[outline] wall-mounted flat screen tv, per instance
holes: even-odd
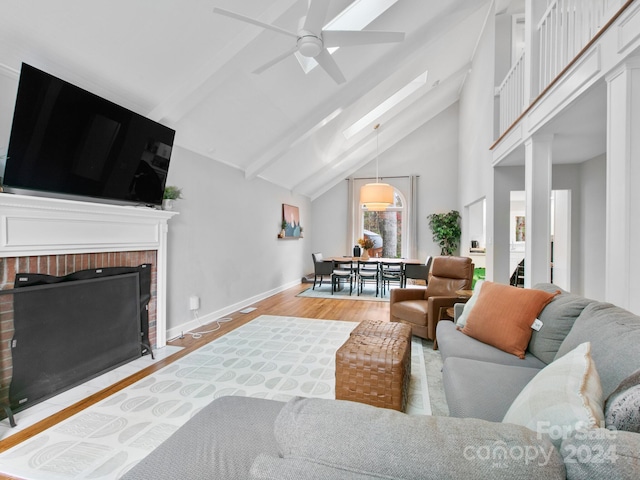
[[[22,63],[16,103],[8,148],[3,184],[6,192],[97,201],[124,204],[161,205],[175,134],[174,130],[29,65]]]

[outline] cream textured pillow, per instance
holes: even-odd
[[[514,401],[504,417],[503,422],[521,425],[540,433],[547,433],[556,447],[560,447],[563,439],[569,438],[574,431],[599,427],[604,420],[603,407],[603,395],[600,379],[591,356],[591,342],[585,342],[564,356],[553,362],[538,373],[522,391]]]
[[[456,325],[458,329],[462,329],[465,325],[470,312],[474,306],[480,293],[481,288],[484,280],[477,280],[475,284],[472,296],[469,299],[464,306],[463,313],[457,318]]]

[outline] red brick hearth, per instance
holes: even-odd
[[[157,292],[157,250],[141,251],[92,253],[0,258],[0,291],[13,288],[16,273],[36,273],[57,276],[64,276],[81,270],[111,267],[134,267],[145,263],[152,264],[151,298],[148,312],[149,324],[149,339],[152,346],[156,344]],[[8,397],[8,391],[12,376],[12,362],[10,345],[14,332],[13,324],[12,295],[2,295],[0,301],[0,401],[6,401]]]

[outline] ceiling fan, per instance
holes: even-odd
[[[291,55],[297,52],[306,57],[313,58],[333,79],[338,85],[347,81],[327,48],[383,43],[402,42],[405,36],[404,32],[330,30],[321,29],[325,23],[330,0],[310,0],[309,8],[306,16],[301,21],[301,26],[296,33],[246,16],[216,7],[212,10],[218,14],[223,15],[295,38],[297,43],[290,49],[256,69],[253,73],[261,73]]]

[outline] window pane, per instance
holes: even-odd
[[[375,235],[380,235],[382,242],[381,249],[375,245],[372,253],[381,257],[394,258],[402,258],[402,211],[384,211],[380,212],[372,211],[363,211],[364,219],[363,223],[366,236],[372,236],[369,232]],[[396,204],[400,203],[396,195]]]

